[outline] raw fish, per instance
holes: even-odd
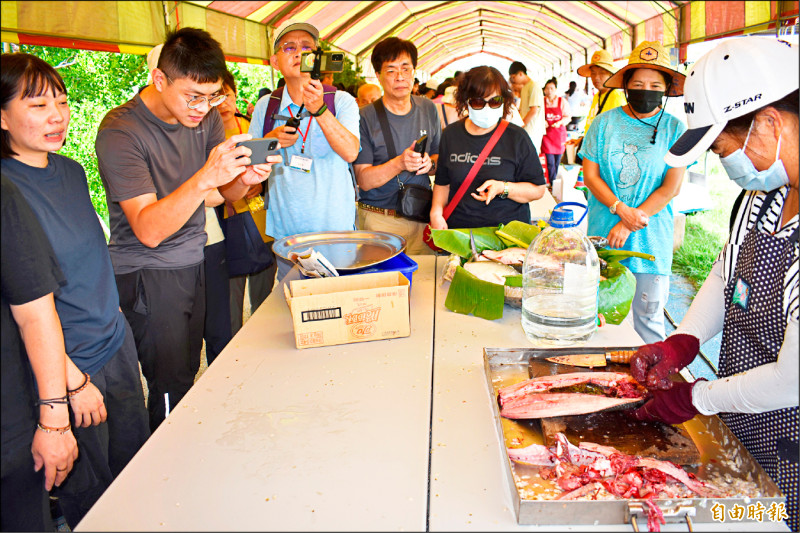
[[[543,418],[584,414],[614,409],[635,407],[642,403],[647,391],[628,374],[616,372],[578,372],[574,373],[538,377],[500,389],[498,393],[498,401],[501,408],[500,414],[506,418],[518,419]]]

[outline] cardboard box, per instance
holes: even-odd
[[[400,271],[392,271],[348,276],[290,281],[283,287],[292,316],[297,349],[410,336],[409,299],[410,281]]]

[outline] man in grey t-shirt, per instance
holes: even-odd
[[[430,187],[429,174],[435,173],[442,127],[434,104],[426,98],[411,95],[418,50],[413,43],[392,36],[374,46],[371,61],[384,92],[383,98],[360,109],[360,128],[361,150],[353,165],[361,193],[357,212],[359,228],[372,231],[386,231],[403,236],[407,242],[406,253],[411,254],[423,254],[434,253],[422,240],[425,223],[401,217],[396,211],[401,184],[414,184]],[[383,131],[376,108],[379,101],[383,103],[397,155],[390,157],[385,138],[388,132]],[[423,135],[427,135],[427,146],[424,155],[414,152],[414,143]]]
[[[204,201],[221,196],[234,202],[244,196],[250,186],[266,179],[272,167],[268,164],[249,166],[250,149],[235,144],[251,138],[249,134],[235,135],[226,141],[221,118],[212,108],[223,101],[222,78],[227,66],[220,46],[207,32],[194,28],[182,28],[168,36],[152,74],[154,82],[125,104],[110,111],[100,125],[96,141],[99,171],[106,191],[111,227],[109,248],[120,298],[120,305],[134,333],[138,355],[149,388],[150,429],[155,431],[169,409],[177,404],[192,385],[200,363],[205,309],[203,251],[206,242]]]

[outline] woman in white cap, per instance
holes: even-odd
[[[633,257],[622,262],[636,276],[636,290],[631,307],[635,331],[648,343],[664,340],[665,334],[663,309],[669,295],[669,283],[672,263],[673,219],[671,200],[679,191],[685,168],[673,168],[665,164],[664,155],[687,128],[675,117],[663,111],[662,100],[664,96],[681,96],[684,76],[671,67],[669,55],[659,41],[644,41],[633,50],[627,64],[604,83],[607,87],[624,89],[628,104],[597,116],[584,139],[579,155],[583,160],[584,183],[591,193],[589,198],[588,233],[608,238],[609,246],[649,254],[655,257],[654,261]]]
[[[798,48],[770,37],[751,37],[726,41],[702,57],[687,74],[684,104],[690,129],[674,144],[666,158],[668,164],[682,166],[693,162],[708,148],[718,155],[729,177],[748,192],[734,215],[731,236],[676,332],[664,341],[642,347],[631,361],[632,374],[654,392],[652,399],[634,414],[641,419],[680,423],[699,414],[718,414],[778,485],[787,497],[787,522],[793,531],[798,531],[798,295],[799,290],[798,203]],[[718,381],[672,382],[669,376],[692,362],[702,344],[722,330]]]

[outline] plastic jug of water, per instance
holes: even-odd
[[[548,226],[532,241],[527,251],[523,266],[522,326],[529,340],[538,346],[569,346],[583,344],[593,336],[597,328],[598,293],[600,272],[599,260],[594,247],[585,234],[578,226],[589,211],[586,205],[574,202],[564,202],[556,205],[552,212]],[[566,206],[576,206],[584,209],[584,214],[574,222],[573,210]]]

